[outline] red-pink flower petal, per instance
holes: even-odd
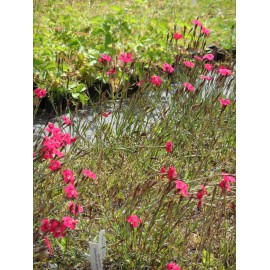
[[[190,68],[194,68],[195,66],[196,65],[192,62],[188,61],[183,61],[183,63],[186,67]]]
[[[186,82],[182,84],[184,85],[182,86],[184,86],[190,91],[194,91],[194,89],[193,85],[189,84],[191,83]]]
[[[39,88],[38,88],[34,90],[35,95],[39,98],[42,98],[46,96],[47,92],[46,90]]]
[[[44,238],[43,238],[46,245],[49,251],[50,255],[53,255],[52,248],[51,244],[48,238],[44,236]]]
[[[174,167],[171,166],[168,170],[167,173],[168,179],[171,180],[172,180],[177,177],[176,171]]]
[[[151,76],[150,82],[151,81],[154,85],[158,86],[162,84],[162,81],[160,77],[155,75]]]
[[[51,160],[49,167],[52,171],[56,171],[57,169],[61,168],[61,162],[57,160]]]
[[[173,39],[179,40],[179,39],[183,38],[182,34],[178,33],[174,33],[173,35]]]
[[[170,153],[171,151],[172,153],[172,149],[173,145],[172,142],[166,142],[166,146],[165,147],[166,151]]]
[[[77,190],[76,190],[74,185],[71,183],[69,185],[65,187],[65,191],[67,198],[76,198],[74,199],[78,198],[78,194]]]
[[[123,61],[125,63],[132,62],[132,55],[129,53],[122,53],[119,58],[119,60]]]
[[[175,180],[174,182],[176,183],[176,189],[179,189],[179,194],[183,195],[185,197],[189,196],[188,195],[188,185],[185,183],[179,180]]]
[[[84,175],[90,178],[95,179],[97,178],[96,173],[95,175],[92,171],[85,169],[82,171]]]
[[[127,218],[127,222],[132,223],[130,224],[134,227],[138,227],[140,223],[142,223],[141,219],[138,218],[137,215],[132,215]]]

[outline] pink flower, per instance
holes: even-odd
[[[59,143],[59,140],[55,140],[47,136],[45,136],[44,139],[43,143],[44,147],[46,147],[48,149],[59,148],[61,145],[61,140]]]
[[[48,219],[46,218],[45,217],[42,221],[42,224],[40,230],[41,228],[41,231],[45,233],[50,230],[51,226],[51,225]]]
[[[222,189],[222,193],[226,192],[225,191],[226,188],[227,191],[231,191],[230,184],[230,182],[235,182],[235,178],[223,172],[222,173],[223,179],[219,184],[219,185],[221,188]]]
[[[70,139],[71,144],[72,143],[76,142],[77,139],[78,138],[74,137]]]
[[[199,56],[196,55],[193,57],[199,61],[203,61],[203,58]]]
[[[144,80],[139,80],[141,81],[137,82],[137,86],[140,87],[141,87],[144,82]]]
[[[72,171],[67,169],[68,170],[64,170],[63,169],[62,174],[64,178],[64,182],[66,183],[70,183],[69,182],[72,184],[74,184],[74,176]]]
[[[163,166],[160,171],[161,177],[162,178],[166,175],[164,175],[166,171],[166,170],[165,166],[164,168]]]
[[[182,34],[178,33],[174,33],[173,35],[173,39],[179,40],[179,39],[183,38]]]
[[[61,158],[65,156],[64,153],[63,153],[55,148],[53,149],[52,150],[53,155],[54,154],[59,158]]]
[[[42,98],[46,96],[47,92],[46,90],[39,88],[38,88],[34,90],[35,95],[39,98]]]
[[[132,62],[132,55],[129,53],[122,53],[119,58],[119,60],[123,61],[124,63],[131,62]]]
[[[49,251],[50,255],[53,255],[52,248],[51,244],[47,237],[43,236],[45,237],[43,238],[46,245]]]
[[[71,138],[69,133],[64,133],[66,134],[62,134],[61,139],[62,137],[63,142],[61,146],[65,146],[63,145],[68,144],[74,143],[77,139],[76,137],[72,138]]]
[[[53,157],[53,148],[49,148],[45,147],[40,150],[43,155],[43,158],[46,159],[52,159]]]
[[[33,157],[36,157],[36,153],[34,151],[33,153]]]
[[[213,67],[212,65],[207,63],[208,64],[203,65],[205,66],[203,67],[209,71],[210,71],[214,68]]]
[[[167,152],[170,152],[168,153],[172,152],[172,146],[173,146],[172,142],[166,142],[166,148],[165,148]]]
[[[107,117],[113,113],[111,112],[107,112],[109,113],[104,112],[103,115],[105,117]]]
[[[150,77],[152,78],[150,80],[154,85],[159,86],[162,82],[161,78],[158,76],[154,75]]]
[[[170,64],[166,63],[164,63],[162,69],[163,67],[163,71],[170,73],[171,73],[175,70],[174,69]]]
[[[181,270],[180,266],[179,266],[173,262],[169,262],[171,263],[167,264],[167,270]]]
[[[188,195],[188,185],[185,183],[179,180],[175,180],[174,182],[176,183],[176,189],[179,189],[179,194],[181,194],[185,197],[189,196]]]
[[[60,238],[65,237],[66,233],[66,228],[63,224],[63,223],[56,220],[52,220],[51,224],[51,228],[50,231],[53,235],[54,238]]]
[[[83,210],[82,206],[78,204],[74,204],[73,202],[68,202],[68,207],[69,213],[70,211],[73,215],[78,216],[78,214],[83,212]]]
[[[226,76],[230,76],[232,74],[231,70],[227,69],[223,66],[220,66],[218,69],[218,71],[221,75]]]
[[[172,180],[177,177],[176,171],[174,167],[171,166],[168,170],[167,173],[168,179],[171,180]]]
[[[221,106],[225,107],[230,104],[230,100],[229,99],[225,99],[219,98],[219,99]]]
[[[214,78],[210,76],[201,75],[200,78],[206,80],[210,81],[211,80]]]
[[[74,230],[76,225],[79,221],[77,220],[72,219],[74,218],[68,217],[64,217],[62,218],[63,224],[66,228],[71,228],[69,229]]]
[[[61,165],[60,161],[56,160],[51,160],[49,167],[52,171],[55,171],[61,167]]]
[[[189,84],[191,83],[186,82],[182,84],[184,85],[182,86],[184,86],[190,91],[194,91],[194,89],[193,85]]]
[[[54,137],[58,137],[62,135],[62,132],[60,128],[54,127],[51,129],[51,133],[52,133]]]
[[[201,189],[197,194],[197,196],[196,196],[199,201],[197,206],[199,207],[203,204],[202,203],[203,196],[208,194],[208,193],[206,189],[203,185],[199,186],[201,187]]]
[[[187,61],[183,61],[183,63],[186,67],[193,68],[195,65],[193,62]]]
[[[225,181],[236,182],[235,178],[232,176],[226,173],[222,172],[222,176]]]
[[[107,72],[106,73],[107,76],[110,76],[112,74],[116,74],[116,70],[114,69],[112,69]]]
[[[65,187],[65,191],[67,198],[78,198],[78,193],[73,184],[71,182],[69,185]]]
[[[65,124],[67,125],[71,125],[71,123],[72,123],[70,119],[65,116],[62,116],[62,118]]]
[[[127,218],[127,222],[132,223],[130,224],[134,227],[138,227],[141,222],[142,222],[141,219],[138,218],[137,215],[132,215]]]
[[[210,35],[210,30],[204,27],[202,27],[202,34],[203,32],[206,36]]]
[[[49,219],[46,218],[42,220],[41,231],[45,233],[50,232],[52,233],[54,238],[63,237],[66,235],[65,230],[65,226],[63,226],[63,224],[58,221],[54,219],[47,220]]]
[[[54,124],[49,122],[48,125],[45,130],[50,133],[52,133],[53,129],[55,128]]]
[[[208,59],[206,60],[212,61],[214,59],[214,55],[212,54],[205,54],[203,57],[203,59]]]
[[[83,171],[82,171],[84,175],[90,178],[94,179],[98,178],[95,176],[97,175],[92,172],[92,171],[84,169]]]
[[[198,25],[200,28],[202,25],[202,23],[197,19],[196,19],[191,22],[195,25]]]
[[[110,56],[105,54],[101,54],[101,58],[99,58],[98,62],[108,62],[108,64],[111,60],[111,57]]]

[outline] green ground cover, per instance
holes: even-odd
[[[85,105],[89,104],[89,93],[87,89],[92,87],[90,94],[101,89],[101,83],[108,84],[104,90],[116,91],[123,86],[124,81],[137,81],[143,79],[142,69],[148,69],[152,70],[154,66],[164,63],[174,64],[177,55],[189,58],[195,53],[197,48],[204,51],[208,45],[214,45],[220,48],[231,50],[235,48],[235,1],[200,1],[194,6],[190,0],[180,1],[138,1],[36,1],[34,5],[34,86],[48,89],[50,100],[58,103],[63,99],[69,104],[78,104]],[[108,54],[114,58],[110,68],[117,65],[119,55],[124,52],[130,52],[136,57],[133,73],[128,75],[132,77],[121,79],[122,72],[117,73],[116,82],[111,82],[104,73],[104,69],[99,65],[98,60],[102,53]],[[205,44],[200,48],[192,42],[194,37],[190,32],[194,26],[191,22],[198,17],[203,25],[211,31],[210,35],[205,38]],[[172,36],[175,31],[183,34],[184,38],[178,42],[177,46],[173,46]],[[85,87],[77,88],[82,83]]]

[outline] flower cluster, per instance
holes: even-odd
[[[51,219],[49,220],[46,218],[42,220],[42,224],[40,228],[43,233],[45,234],[49,232],[50,233],[52,233],[53,237],[56,238],[61,238],[66,236],[66,229],[69,228],[72,230],[74,230],[78,221],[79,220],[74,220],[73,218],[69,217],[63,217],[61,222],[55,219]]]
[[[66,145],[70,145],[76,141],[76,137],[72,138],[71,137],[69,133],[63,133],[60,128],[56,127],[55,127],[53,123],[49,123],[47,127],[46,126],[46,130],[49,134],[44,137],[43,144],[43,148],[41,149],[41,153],[44,159],[51,159],[49,167],[53,172],[61,167],[61,164],[59,160],[55,160],[54,158],[56,157],[60,158],[64,157],[64,153],[59,150],[59,149],[63,149]],[[71,121],[67,118],[62,119],[64,120],[66,124],[71,124]]]

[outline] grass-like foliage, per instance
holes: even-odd
[[[185,32],[175,30],[165,43],[166,58],[163,53],[157,60],[137,57],[144,49],[144,45],[134,54],[135,47],[123,47],[121,51],[108,49],[96,55],[93,66],[83,58],[84,83],[69,77],[67,88],[63,90],[68,101],[84,93],[91,107],[86,110],[78,110],[67,102],[66,115],[59,115],[58,104],[53,99],[52,77],[46,77],[47,83],[39,85],[35,92],[35,117],[43,100],[48,97],[57,115],[34,134],[34,269],[48,269],[54,264],[60,269],[91,269],[88,259],[89,249],[88,241],[96,241],[99,231],[104,229],[107,242],[106,256],[103,265],[104,270],[174,269],[191,270],[214,269],[223,270],[236,268],[235,217],[235,112],[236,108],[235,85],[235,62],[218,63],[215,59],[215,53],[206,53],[205,46],[208,33],[196,20],[188,34],[190,39],[185,41]],[[96,79],[102,82],[94,90],[96,98],[92,98],[87,90]],[[71,90],[71,96],[66,95]],[[134,1],[143,3],[147,1]]]

